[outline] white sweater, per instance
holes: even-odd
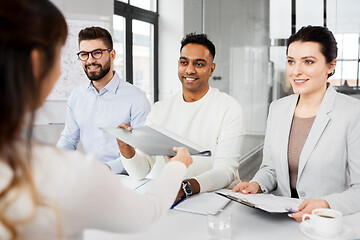
[[[199,183],[201,192],[217,190],[228,186],[233,180],[239,165],[240,156],[242,144],[245,132],[242,119],[243,119],[242,112],[240,105],[235,99],[215,88],[210,88],[208,92],[199,100],[195,102],[185,102],[181,93],[175,95],[169,99],[158,102],[154,105],[147,118],[147,123],[154,123],[167,129],[203,147],[212,151],[212,157],[193,156],[193,164],[189,167],[185,178],[195,178]],[[150,157],[137,150],[135,156],[130,159],[122,158],[123,164],[129,175],[137,179],[142,179],[149,173],[155,162],[159,157]]]
[[[34,182],[39,195],[48,206],[44,207],[38,207],[33,218],[18,228],[20,235],[17,239],[29,239],[40,240],[59,239],[56,231],[57,223],[55,209],[57,209],[59,222],[65,239],[73,239],[81,237],[82,231],[86,228],[94,228],[117,232],[135,232],[148,227],[157,220],[169,209],[175,198],[187,168],[183,163],[176,161],[169,162],[151,190],[145,195],[137,193],[122,185],[119,177],[111,173],[107,165],[97,162],[92,155],[86,156],[78,152],[66,152],[53,147],[34,144],[32,151],[32,156]],[[29,194],[23,193],[11,207],[8,214],[13,220],[26,215],[32,208],[29,198]],[[8,184],[13,173],[6,164],[0,161],[0,193]],[[0,222],[0,239],[5,239],[4,231]]]

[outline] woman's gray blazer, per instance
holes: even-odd
[[[331,208],[339,210],[344,214],[348,214],[360,211],[360,100],[336,92],[333,87],[329,86],[326,92],[304,146],[300,155],[298,171],[297,190],[300,198],[324,199],[328,202]],[[263,161],[261,167],[252,180],[258,182],[264,192],[273,192],[277,195],[291,197],[288,161],[288,140],[294,112],[299,96],[295,94],[275,101],[271,104],[268,119],[263,154]]]

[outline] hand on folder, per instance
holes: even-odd
[[[240,192],[244,194],[250,194],[261,193],[261,189],[258,183],[256,182],[250,182],[252,183],[246,182],[240,182],[234,187],[232,191],[235,192]]]
[[[133,147],[126,143],[122,141],[117,138],[116,138],[121,155],[128,159],[132,158],[135,154],[135,150]],[[121,123],[117,128],[126,130],[130,131],[133,129],[129,124],[125,123]]]

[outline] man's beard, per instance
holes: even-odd
[[[90,64],[86,65],[84,70],[88,78],[92,81],[97,81],[101,79],[107,75],[109,73],[110,69],[110,61],[109,61],[103,66],[102,66],[99,64]],[[88,72],[87,69],[88,66],[99,66],[100,70],[101,71],[97,73],[95,72]]]

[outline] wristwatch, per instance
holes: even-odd
[[[186,199],[187,198],[193,194],[192,189],[192,187],[189,181],[186,181],[182,182],[182,188],[185,194]]]

